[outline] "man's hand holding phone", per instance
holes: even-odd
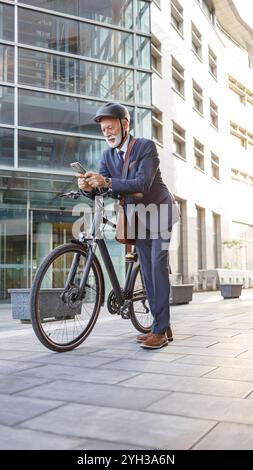
[[[71,166],[73,170],[77,172],[75,176],[79,179],[77,181],[78,185],[79,189],[80,189],[87,192],[91,192],[93,188],[86,180],[86,169],[78,162],[74,162],[69,165]]]
[[[110,187],[110,179],[103,176],[98,173],[90,171],[87,172],[82,165],[78,162],[74,162],[70,164],[70,165],[74,171],[77,171],[76,177],[78,178],[78,186],[81,190],[89,192],[93,190],[91,189],[97,188]]]
[[[87,192],[91,192],[93,188],[92,186],[87,183],[86,179],[85,174],[81,173],[77,173],[75,176],[78,178],[77,181],[79,189],[80,189]]]

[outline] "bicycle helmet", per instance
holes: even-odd
[[[116,118],[121,119],[119,120],[126,119],[130,124],[130,116],[129,112],[125,106],[117,103],[106,103],[106,104],[100,107],[96,113],[94,120],[95,122],[99,123],[102,118],[105,117],[109,117]]]

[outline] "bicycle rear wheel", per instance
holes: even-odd
[[[130,317],[134,327],[140,332],[145,334],[150,332],[153,322],[153,318],[147,297],[142,276],[140,266],[139,266],[135,273],[132,285],[131,294],[132,303],[130,306]]]
[[[96,322],[100,309],[103,297],[103,279],[100,265],[94,256],[91,266],[85,288],[85,291],[82,299],[78,299],[79,287],[82,275],[87,259],[87,252],[84,246],[72,243],[68,243],[60,246],[53,250],[44,260],[38,270],[34,279],[31,292],[31,316],[33,328],[38,338],[44,346],[54,351],[61,352],[69,351],[80,345],[90,333]]]

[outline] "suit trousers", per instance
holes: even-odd
[[[138,239],[136,242],[136,249],[140,262],[142,274],[153,319],[152,332],[155,333],[164,334],[170,325],[170,304],[169,300],[170,294],[169,269],[169,250],[168,252],[170,238],[164,239],[160,233],[156,235],[157,238],[151,238],[151,234],[147,231],[147,239]]]

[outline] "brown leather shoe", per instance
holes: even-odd
[[[138,343],[141,343],[150,337],[151,334],[152,336],[152,332],[149,333],[137,336],[138,337],[136,339]],[[166,332],[167,338],[169,342],[172,342],[173,340],[173,335],[172,331],[170,327],[169,326]]]
[[[167,338],[169,342],[172,342],[173,340],[173,334],[171,328],[172,327],[168,327],[167,331],[166,332]]]
[[[152,332],[149,333],[137,336],[136,340],[137,340],[138,343],[141,343],[150,337],[151,334],[152,336]]]
[[[141,347],[149,349],[158,349],[168,345],[168,340],[166,335],[164,334],[157,334],[151,333],[147,339],[141,343]]]

